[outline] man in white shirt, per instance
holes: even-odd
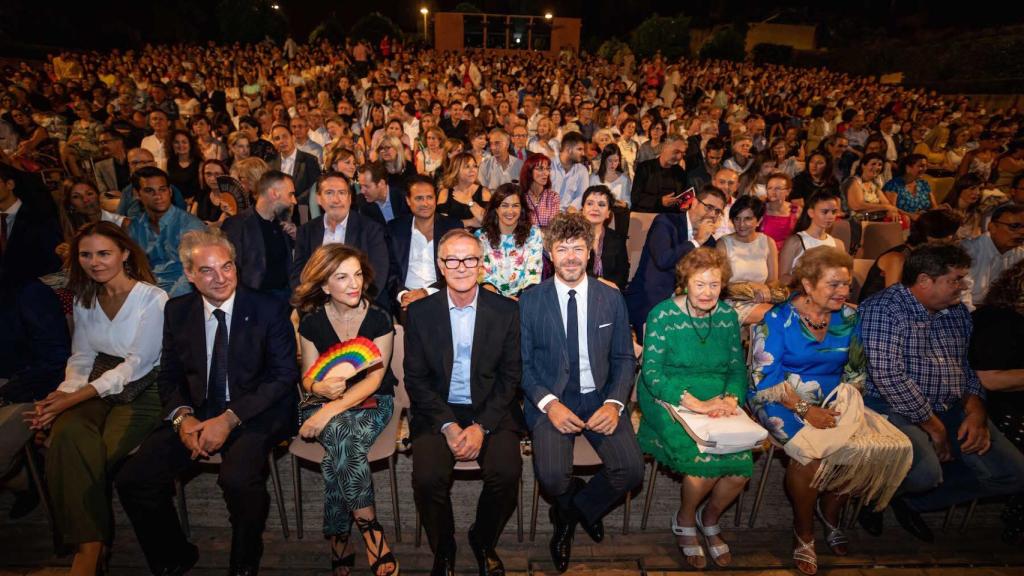
[[[1010,268],[1024,258],[1024,206],[1012,204],[1004,204],[993,211],[991,219],[988,224],[988,232],[976,238],[963,240],[960,245],[972,258],[969,276],[971,287],[969,292],[965,292],[962,302],[972,310],[983,303],[990,286],[1002,272]]]
[[[153,133],[143,138],[140,147],[151,152],[158,168],[166,171],[167,167],[167,158],[165,144],[168,134],[170,126],[168,116],[163,110],[155,109],[149,113],[148,118],[149,125]]]
[[[481,185],[492,191],[496,190],[500,185],[519,179],[522,166],[522,161],[510,155],[510,135],[503,129],[498,127],[491,130],[489,134],[489,145],[490,155],[485,157],[480,165],[478,179]]]
[[[740,178],[736,171],[730,168],[723,168],[717,171],[712,179],[712,184],[726,194],[728,201],[723,211],[723,217],[719,218],[714,234],[716,240],[735,231],[728,215],[731,207],[734,201]]]
[[[559,193],[561,209],[565,210],[570,206],[576,209],[580,208],[581,199],[584,192],[589,185],[589,172],[584,161],[585,149],[585,143],[582,135],[577,132],[568,132],[563,137],[559,155],[551,162],[551,172],[552,188]]]
[[[622,415],[632,389],[635,363],[626,305],[618,290],[588,278],[586,270],[593,239],[592,227],[581,214],[562,212],[551,222],[545,235],[545,250],[551,255],[555,276],[523,294],[520,300],[521,341],[523,364],[522,384],[527,425],[533,438],[535,474],[543,492],[554,501],[549,514],[554,530],[550,546],[553,561],[560,573],[568,567],[577,522],[596,543],[604,539],[603,516],[625,493],[642,483],[643,459],[629,418]],[[573,477],[573,443],[581,433],[601,457],[603,468],[587,483]]]

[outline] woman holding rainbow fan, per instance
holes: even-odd
[[[347,550],[353,517],[364,539],[371,573],[380,576],[397,575],[399,566],[385,540],[382,526],[376,519],[372,478],[367,459],[369,450],[392,416],[396,379],[390,368],[394,331],[392,318],[387,312],[372,303],[366,292],[373,283],[373,272],[364,253],[345,244],[329,244],[316,249],[304,269],[291,303],[304,315],[298,328],[304,374],[302,382],[305,398],[300,407],[301,437],[318,439],[326,451],[321,467],[325,482],[324,534],[331,538],[333,575],[339,576],[351,574],[356,556]]]

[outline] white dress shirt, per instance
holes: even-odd
[[[6,214],[6,224],[8,241],[10,240],[15,220],[20,209],[23,203],[20,199],[16,199],[15,201],[8,209],[0,211],[0,213]]]
[[[407,273],[404,280],[404,287],[408,289],[415,289],[426,288],[429,295],[435,293],[438,289],[429,287],[436,282],[436,268],[434,262],[434,239],[428,240],[417,228],[414,220],[412,224],[412,231]]]
[[[322,245],[337,244],[341,244],[345,242],[345,238],[347,227],[348,215],[346,215],[345,219],[336,225],[333,230],[330,227],[326,214],[323,221],[324,223],[324,235]]]
[[[206,341],[206,363],[207,385],[208,387],[209,377],[218,322],[214,314],[214,310],[219,309],[225,313],[225,322],[229,340],[230,342],[230,330],[232,318],[234,300],[237,293],[236,291],[218,307],[209,302],[205,296],[203,297]],[[225,393],[225,400],[230,402],[230,388],[225,381],[226,388]]]
[[[291,176],[294,176],[295,163],[297,156],[298,148],[296,147],[290,155],[286,157],[282,156],[281,161],[281,171]]]
[[[578,285],[572,288],[563,283],[556,275],[554,281],[563,327],[563,331],[567,330],[567,308],[569,301],[569,290],[576,290],[577,330],[580,372],[580,395],[585,395],[596,391],[596,385],[592,371],[589,357],[588,334],[588,310],[587,306],[588,300],[589,281],[586,275]],[[549,404],[558,398],[553,394],[548,394],[538,404],[538,408],[545,413]],[[604,403],[613,403],[619,406],[620,415],[623,407],[618,401],[609,399]]]
[[[143,377],[159,365],[163,333],[163,308],[168,299],[167,294],[156,286],[142,282],[137,282],[111,321],[98,303],[94,301],[92,308],[84,308],[77,300],[74,306],[74,332],[72,344],[72,354],[66,365],[65,378],[57,389],[71,394],[88,385],[93,386],[101,398],[123,392],[125,385]],[[89,378],[97,354],[101,352],[124,359],[122,363],[90,382]]]

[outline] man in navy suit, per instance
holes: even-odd
[[[554,529],[550,547],[553,560],[560,572],[568,568],[576,523],[580,523],[595,542],[603,540],[602,517],[620,498],[642,482],[643,460],[628,414],[624,414],[634,380],[635,360],[625,304],[618,290],[586,275],[587,262],[593,242],[592,229],[581,214],[559,213],[545,233],[545,246],[556,270],[553,278],[523,293],[520,300],[525,417],[533,438],[533,465],[542,491],[553,501],[549,513]],[[579,434],[583,434],[603,460],[602,469],[587,483],[573,476],[573,446]]]
[[[296,235],[295,254],[291,270],[291,284],[293,288],[299,284],[302,271],[314,251],[322,245],[334,243],[342,243],[357,248],[366,253],[374,273],[374,292],[377,301],[390,311],[387,283],[390,271],[390,259],[386,228],[352,209],[353,195],[347,179],[341,172],[324,173],[317,186],[317,201],[325,213],[298,228]]]
[[[660,214],[654,218],[648,233],[637,270],[624,294],[629,311],[630,322],[642,340],[642,328],[651,309],[672,294],[676,284],[675,267],[680,260],[691,251],[702,246],[715,247],[715,240],[713,234],[727,204],[725,193],[711,185],[706,185],[695,197],[685,212]]]
[[[201,458],[222,454],[218,483],[222,489],[232,524],[231,575],[256,575],[263,549],[262,534],[269,509],[267,457],[275,445],[294,431],[299,373],[296,362],[296,344],[288,305],[275,297],[237,286],[234,248],[221,232],[191,231],[183,237],[180,250],[187,277],[198,291],[170,300],[165,307],[163,348],[158,382],[166,411],[166,421],[143,442],[137,454],[122,467],[116,479],[121,502],[133,525],[150,568],[154,574],[184,574],[198,561],[198,549],[185,539],[171,497],[173,480]]]
[[[405,201],[402,189],[389,183],[389,176],[382,162],[375,162],[361,165],[357,170],[357,175],[361,196],[357,204],[359,212],[365,216],[385,226],[397,217],[410,214],[409,208]]]
[[[436,190],[432,180],[426,176],[418,175],[410,178],[405,200],[413,214],[397,217],[387,225],[392,262],[391,271],[392,277],[389,282],[397,317],[401,319],[410,304],[444,288],[444,277],[437,263],[439,241],[448,231],[463,227],[461,221],[436,213],[437,199]]]

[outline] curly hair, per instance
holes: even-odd
[[[552,220],[544,233],[544,247],[550,254],[556,242],[563,242],[573,239],[583,239],[588,249],[592,247],[594,242],[593,228],[583,215],[577,212],[560,212]]]
[[[984,306],[1013,309],[1020,314],[1024,314],[1024,261],[1020,261],[1012,267],[1004,271],[991,285],[984,301]]]
[[[723,290],[731,277],[731,267],[727,255],[712,248],[702,247],[688,253],[675,265],[676,286],[674,292],[675,296],[685,294],[689,278],[706,270],[715,269],[720,271]]]

